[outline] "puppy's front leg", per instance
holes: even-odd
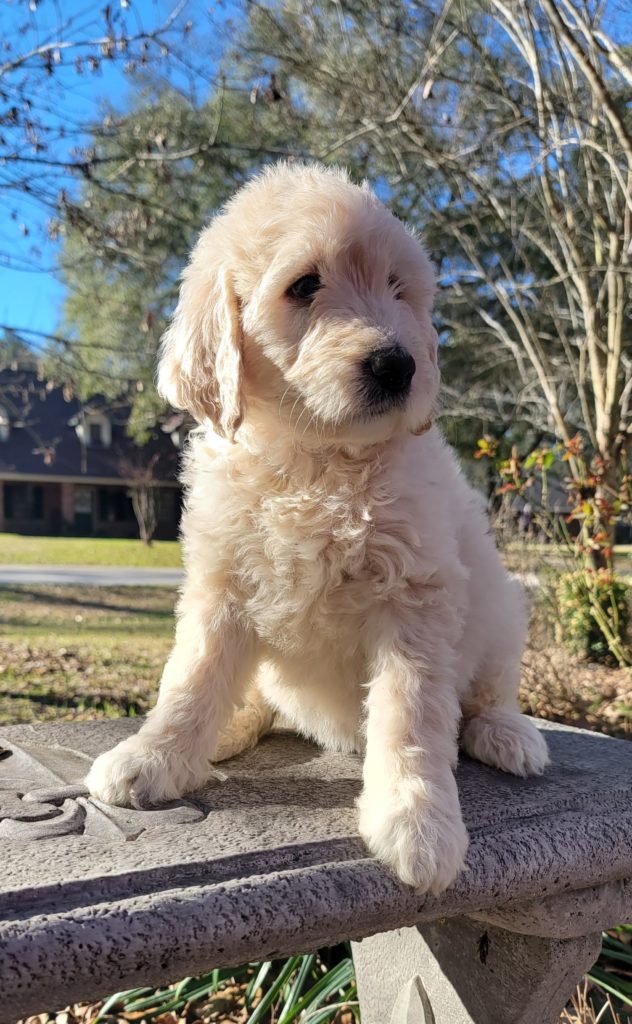
[[[157,703],[139,732],[96,759],[85,781],[92,795],[108,803],[143,807],[175,798],[200,786],[210,775],[209,761],[214,751],[218,735],[241,698],[253,670],[255,651],[255,639],[222,594],[208,591],[202,586],[187,585],[181,599],[175,645],[164,669]]]
[[[457,737],[460,711],[451,670],[452,637],[459,627],[445,592],[430,587],[415,606],[385,610],[374,625],[373,670],[367,702],[367,741],[364,768],[364,787],[359,802],[361,834],[372,852],[395,871],[403,881],[423,891],[440,892],[449,886],[463,866],[469,840],[462,819],[454,773],[457,757]]]

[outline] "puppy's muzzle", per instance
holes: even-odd
[[[407,397],[416,368],[415,359],[399,345],[386,348],[376,349],[363,361],[362,370],[367,399],[370,405],[385,408],[402,402]]]

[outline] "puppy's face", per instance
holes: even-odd
[[[280,422],[297,442],[373,443],[399,432],[421,430],[432,415],[438,388],[436,337],[429,318],[434,287],[430,266],[418,243],[369,191],[356,187],[338,173],[309,168],[280,167],[262,176],[241,192],[202,235],[185,275],[178,309],[164,343],[159,385],[173,405],[189,408],[199,418],[210,418],[220,430],[231,437],[243,418],[255,427],[258,421]]]

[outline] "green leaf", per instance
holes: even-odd
[[[295,978],[290,987],[286,1001],[280,1013],[278,1024],[287,1024],[288,1017],[296,1000],[299,996],[306,982],[316,963],[317,958],[317,954],[313,953],[303,956],[302,962]]]
[[[320,979],[295,1006],[283,1023],[288,1024],[298,1019],[301,1013],[319,1008],[330,995],[354,981],[355,974],[352,960],[350,958],[342,961]]]
[[[340,1009],[347,1008],[352,1009],[359,1005],[352,998],[351,994],[342,1002],[334,1003],[312,1013],[306,1014],[301,1020],[300,1024],[325,1024],[332,1021]],[[353,988],[353,995],[355,995],[355,985]]]
[[[134,1013],[139,1011],[155,1009],[157,1006],[161,1008],[164,1003],[173,1001],[174,994],[172,989],[153,991],[152,994],[143,999],[134,1000],[129,1003],[124,1003],[123,1008],[125,1013]]]
[[[628,951],[622,952],[623,945],[619,943],[619,949],[608,947],[604,941],[604,949],[602,952],[602,958],[608,961],[616,961],[625,963],[630,968],[632,968],[632,953]]]
[[[624,984],[613,976],[602,971],[595,966],[587,975],[588,978],[601,988],[615,996],[627,1005],[632,1007],[632,1000],[623,991]],[[625,986],[625,991],[632,993],[632,986]],[[618,983],[618,988],[614,986]]]
[[[272,966],[272,961],[267,961],[262,963],[259,970],[249,983],[246,990],[245,997],[246,1005],[249,1006],[256,993],[263,983]]]
[[[281,994],[285,986],[296,969],[301,959],[301,956],[295,956],[288,959],[280,973],[270,988],[265,994],[248,1020],[248,1024],[259,1024],[263,1019],[268,1010]]]
[[[95,1018],[94,1024],[98,1024],[98,1022],[108,1015],[111,1010],[121,1004],[124,1008],[126,1005],[126,1000],[135,998],[152,991],[149,987],[141,987],[115,993],[106,1000]]]
[[[194,983],[196,979],[190,976],[183,979],[177,986],[174,993],[176,997],[180,997],[191,985],[191,983]]]

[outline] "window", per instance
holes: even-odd
[[[106,448],[110,447],[112,439],[112,425],[110,419],[104,412],[89,409],[70,420],[80,441],[86,447],[99,447]]]
[[[35,520],[40,521],[44,519],[44,486],[33,484],[17,484],[5,483],[4,488],[4,519],[18,522]]]
[[[4,407],[0,406],[0,441],[6,441],[9,439],[10,431],[10,420],[8,412]]]
[[[14,485],[9,484],[5,484],[3,492],[4,518],[7,520],[13,519],[14,515]]]
[[[31,491],[31,514],[33,519],[38,520],[42,520],[44,517],[44,488],[40,485],[33,485]]]
[[[74,510],[75,516],[80,515],[91,515],[92,511],[92,490],[89,488],[75,486],[73,498],[74,500]]]
[[[125,488],[109,488],[101,487],[98,493],[98,501],[99,519],[101,523],[112,522],[122,522],[133,521],[135,517],[130,496]]]
[[[176,494],[174,490],[170,489],[164,489],[160,491],[158,509],[159,507],[159,520],[162,522],[170,523],[174,520],[176,513]]]

